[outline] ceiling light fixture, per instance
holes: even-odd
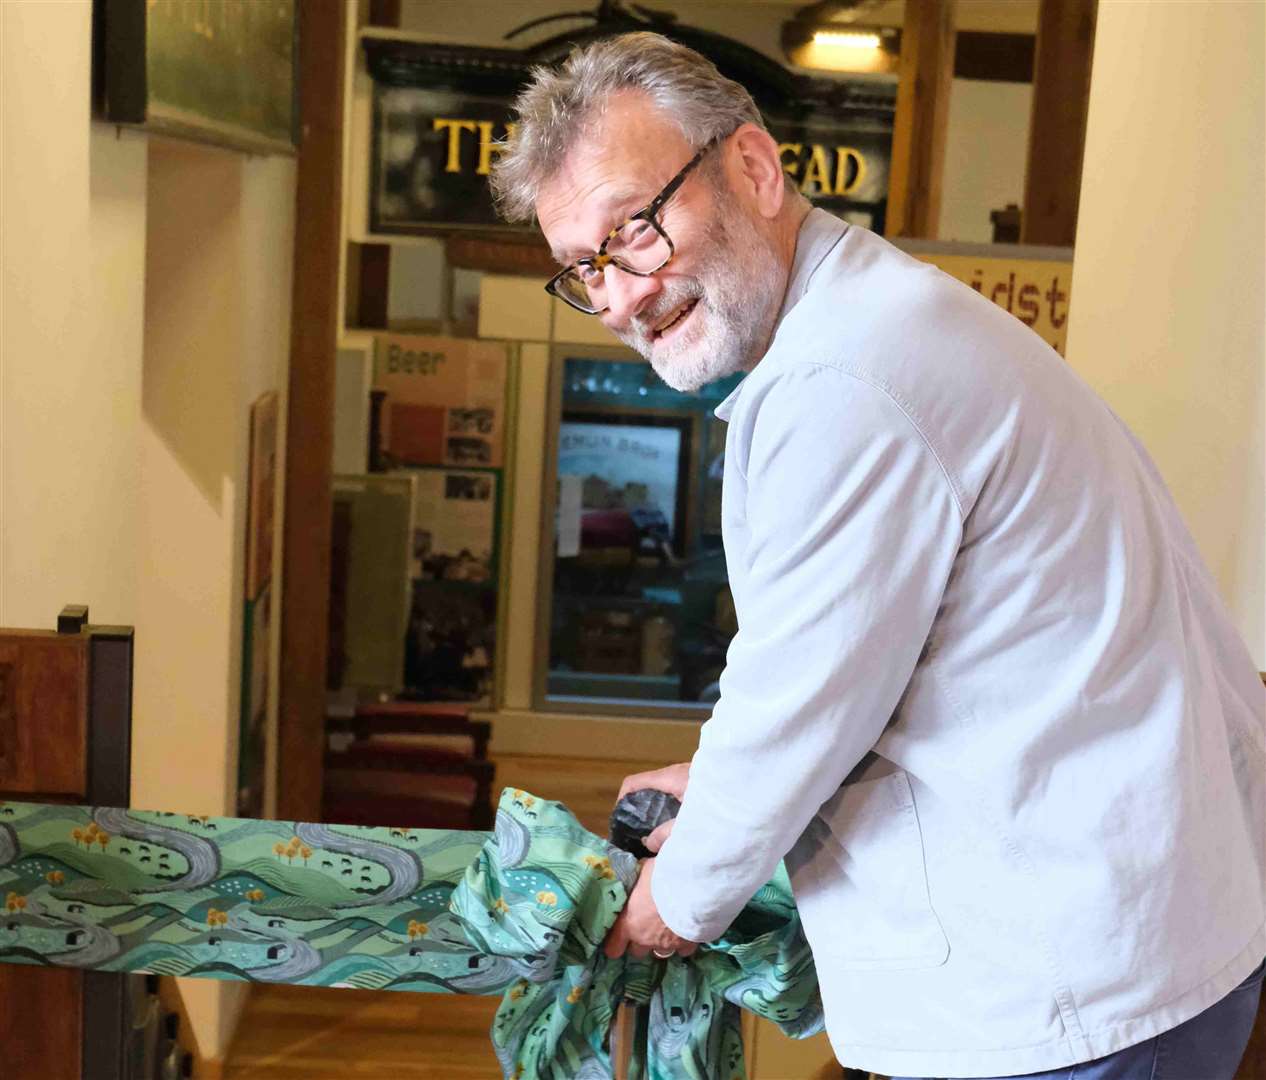
[[[815,46],[833,48],[876,50],[883,47],[883,41],[879,33],[874,32],[815,30],[812,36],[812,42]]]
[[[881,25],[823,21],[818,11],[811,9],[784,23],[782,30],[782,45],[787,59],[796,66],[812,70],[846,73],[896,75],[900,45],[900,29]]]

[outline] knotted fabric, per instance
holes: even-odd
[[[621,999],[642,1002],[629,1075],[645,1080],[710,1080],[745,1077],[738,1008],[767,1017],[796,1037],[821,1029],[821,1011],[812,961],[783,870],[756,894],[724,936],[687,959],[609,961],[599,948],[636,880],[637,860],[584,829],[563,805],[509,789],[501,797],[494,833],[310,824],[30,803],[0,803],[0,962],[335,987],[504,995],[492,1028],[492,1043],[505,1077],[515,1080],[598,1080],[612,1075],[609,1029]]]

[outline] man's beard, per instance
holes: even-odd
[[[718,216],[712,244],[693,278],[672,280],[647,311],[634,317],[618,336],[647,359],[664,382],[677,391],[694,392],[709,383],[754,366],[767,344],[784,286],[777,253],[773,243],[740,213],[727,222]],[[657,341],[653,328],[672,311],[690,300],[698,300],[684,337],[666,343]]]

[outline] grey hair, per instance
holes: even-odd
[[[602,39],[574,50],[559,68],[537,67],[514,103],[516,131],[504,145],[491,171],[490,183],[496,208],[505,220],[518,223],[532,221],[538,190],[555,174],[576,142],[613,94],[626,90],[643,92],[665,117],[675,122],[691,147],[699,148],[747,123],[766,127],[749,93],[740,84],[721,75],[712,62],[694,50],[653,32],[635,32]]]

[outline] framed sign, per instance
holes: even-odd
[[[896,96],[896,82],[824,80],[794,73],[739,41],[672,21],[647,21],[621,9],[598,14],[595,26],[548,39],[523,50],[453,45],[367,35],[361,38],[374,88],[370,230],[377,234],[428,234],[511,229],[496,216],[488,184],[489,173],[506,140],[513,135],[512,102],[535,66],[560,61],[573,46],[616,33],[653,29],[692,47],[715,62],[721,72],[749,89],[779,147],[783,167],[791,182],[814,203],[846,219],[883,231]]]
[[[96,0],[99,69],[95,81],[99,89],[101,113],[105,121],[138,126],[165,134],[257,153],[294,153],[297,129],[295,76],[297,0]]]

